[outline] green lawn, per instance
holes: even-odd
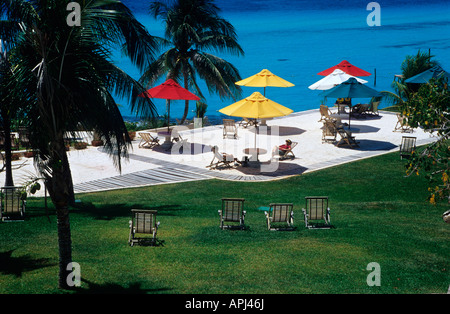
[[[450,283],[449,268],[449,251],[450,225],[444,223],[441,216],[449,204],[430,205],[427,201],[427,185],[423,178],[417,176],[406,178],[402,160],[394,153],[294,177],[270,182],[236,182],[211,180],[80,195],[81,205],[71,211],[73,261],[81,265],[82,285],[75,292],[180,293],[284,293],[446,293]],[[24,222],[0,223],[0,293],[66,293],[57,288],[58,253],[55,215],[50,207],[50,223],[43,209],[43,199],[29,199],[28,204],[28,219]],[[127,245],[131,208],[157,209],[160,223],[158,237],[162,244],[156,247]],[[322,195],[329,196],[333,230],[305,230],[302,211],[305,196]],[[271,202],[293,202],[296,231],[288,232],[267,231],[264,213],[256,209],[260,206],[266,206]],[[246,230],[220,230],[218,211],[222,197],[242,197],[246,199]],[[381,286],[368,286],[366,280],[371,270],[367,270],[367,264],[377,262],[381,268]]]

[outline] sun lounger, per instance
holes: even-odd
[[[293,225],[294,220],[293,215],[293,203],[271,203],[269,206],[269,212],[265,211],[265,213],[268,230],[293,230],[295,229]]]
[[[401,159],[411,157],[412,152],[415,150],[416,146],[416,137],[404,136],[403,135],[402,140],[399,149]]]
[[[235,123],[236,122],[232,119],[223,119],[223,138],[225,138],[229,136],[229,135],[233,136],[233,138],[237,139],[237,129]]]
[[[337,131],[341,138],[340,141],[335,145],[339,147],[345,145],[347,145],[351,148],[354,148],[359,146],[355,139],[355,137],[351,135],[351,133],[346,130],[342,128],[338,128]]]
[[[351,114],[353,117],[364,118],[365,118],[368,111],[369,105],[367,104],[357,104],[351,108]]]
[[[232,154],[228,154],[219,152],[219,150],[218,146],[214,146],[210,148],[212,152],[213,152],[214,156],[211,162],[207,167],[209,167],[212,171],[212,169],[216,169],[222,166],[225,167],[231,167],[236,163],[240,163]]]
[[[304,214],[305,224],[306,228],[311,229],[316,229],[320,228],[324,229],[328,229],[331,227],[330,222],[330,209],[328,205],[328,197],[305,197],[306,205],[302,210]]]
[[[157,210],[152,210],[132,209],[133,218],[130,221],[130,230],[128,243],[132,246],[136,243],[148,243],[152,245],[156,245],[156,240],[157,230],[161,222],[156,221]],[[150,237],[138,238],[135,234],[145,234],[150,235]]]
[[[222,198],[222,208],[218,212],[220,216],[220,228],[223,229],[227,228],[230,229],[234,228],[241,229],[245,228],[244,222],[246,211],[244,211],[244,203],[245,199],[241,198]],[[225,223],[232,223],[231,225],[229,224],[225,225]],[[235,224],[238,223],[238,225]]]
[[[243,118],[243,120],[239,122],[239,126],[241,126],[245,128],[247,128],[249,126],[257,126],[258,124],[258,123],[257,119],[253,119]]]
[[[21,187],[7,186],[0,189],[1,194],[0,207],[0,219],[3,221],[19,221],[24,219],[25,213],[26,201],[23,199],[22,194],[23,188]]]
[[[159,145],[159,140],[157,137],[153,137],[149,132],[140,132],[138,133],[141,138],[141,140],[138,146],[138,147],[143,148],[152,148]]]

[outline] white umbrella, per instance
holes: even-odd
[[[336,69],[330,74],[322,79],[311,85],[308,88],[312,90],[327,90],[332,88],[346,81],[350,78],[354,77],[357,81],[363,84],[367,83],[368,81],[352,76],[346,73],[339,69]]]

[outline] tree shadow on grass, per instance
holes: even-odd
[[[13,250],[4,252],[0,252],[0,273],[6,275],[13,275],[17,277],[21,277],[24,272],[36,270],[41,268],[55,266],[55,263],[50,263],[51,259],[43,258],[35,259],[37,258],[32,258],[28,255],[17,257],[12,257]]]
[[[183,208],[177,204],[170,205],[152,206],[144,206],[141,204],[117,204],[95,205],[90,202],[84,202],[77,204],[74,208],[80,213],[92,216],[96,220],[111,220],[122,217],[131,217],[131,209],[136,209],[157,210],[159,216],[174,216],[166,211],[180,210]]]
[[[169,292],[173,289],[169,288],[142,289],[142,283],[136,282],[129,283],[128,288],[115,283],[96,284],[86,279],[81,278],[81,281],[88,284],[89,288],[85,289],[80,287],[75,289],[76,292],[82,294],[137,294],[158,293]]]

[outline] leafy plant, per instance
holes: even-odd
[[[427,131],[436,135],[439,139],[427,147],[421,152],[415,151],[410,162],[407,166],[407,175],[424,173],[430,184],[428,189],[430,193],[429,201],[434,204],[438,199],[447,199],[450,203],[450,183],[449,179],[450,171],[449,167],[450,153],[450,143],[449,139],[450,133],[450,93],[447,80],[443,78],[429,80],[430,82],[421,86],[417,93],[414,93],[408,101],[402,107],[403,114],[408,117],[408,122],[410,126],[415,128],[420,127]]]

